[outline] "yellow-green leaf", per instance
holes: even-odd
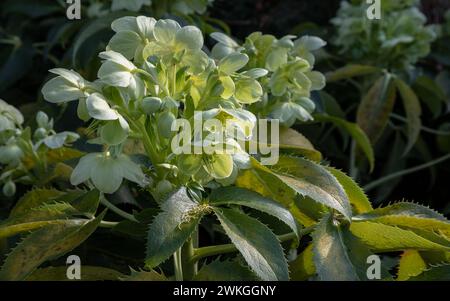
[[[344,79],[348,79],[353,77],[366,75],[375,73],[380,71],[380,69],[376,67],[372,66],[354,64],[350,64],[350,65],[345,66],[332,72],[328,72],[326,75],[327,82],[331,82],[338,81]]]
[[[432,232],[425,232],[417,233],[411,230],[408,230],[393,226],[368,221],[360,222],[355,222],[354,220],[350,227],[351,232],[358,237],[375,252],[382,252],[401,251],[409,249],[420,250],[425,250],[450,251],[450,242]]]
[[[373,210],[372,206],[367,196],[364,192],[355,182],[352,178],[348,176],[343,172],[334,168],[330,167],[326,167],[328,171],[333,174],[339,182],[343,187],[347,195],[354,211],[356,215],[357,214],[365,213]]]
[[[106,210],[96,218],[91,220],[83,219],[74,219],[68,220],[64,223],[60,224],[48,225],[33,232],[23,239],[12,251],[5,260],[0,272],[0,280],[21,280],[25,278],[29,275],[45,261],[56,258],[70,251],[79,245],[93,233],[105,215]]]
[[[410,277],[419,275],[421,273],[428,267],[418,251],[414,250],[405,250],[401,256],[399,264],[397,276],[397,280],[402,281],[408,280]]]
[[[36,270],[31,274],[24,279],[27,281],[78,281],[76,280],[72,280],[67,278],[67,266],[62,266],[58,267],[51,267],[41,268]],[[81,268],[81,281],[88,281],[111,280],[118,280],[123,274],[115,270],[103,267],[97,266],[89,266],[83,265]]]

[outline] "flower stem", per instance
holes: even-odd
[[[173,255],[174,260],[174,264],[175,280],[178,281],[183,281],[183,275],[182,260],[181,249],[180,247]]]
[[[133,215],[126,212],[117,207],[108,201],[104,196],[105,195],[101,195],[100,198],[100,203],[102,204],[109,209],[120,216],[131,221],[138,222],[138,221]]]
[[[190,237],[185,243],[181,249],[183,275],[186,280],[192,280],[197,273],[197,263],[190,260],[194,255],[194,242],[193,237]]]
[[[399,177],[425,169],[432,166],[442,162],[446,160],[450,159],[450,154],[441,157],[434,160],[418,166],[407,169],[397,172],[391,174],[374,181],[364,186],[363,188],[366,192],[373,189],[378,186],[386,182],[396,178]]]

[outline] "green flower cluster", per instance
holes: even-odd
[[[390,69],[404,70],[410,68],[421,58],[426,56],[430,51],[430,45],[436,37],[433,28],[429,26],[425,26],[426,18],[416,6],[418,1],[412,0],[405,1],[381,1],[382,13],[380,20],[371,20],[367,18],[368,5],[363,1],[352,3],[343,1],[336,17],[331,21],[337,29],[337,36],[333,39],[333,43],[340,48],[340,52],[349,56],[350,60],[360,63],[372,65]]]
[[[105,153],[91,154],[81,159],[72,176],[71,182],[75,185],[90,181],[102,192],[111,193],[117,190],[124,178],[149,188],[156,195],[170,191],[174,185],[193,182],[204,184],[212,180],[224,181],[236,176],[239,168],[247,166],[242,161],[248,160],[248,156],[241,147],[242,143],[249,140],[257,118],[243,106],[260,101],[264,91],[257,79],[268,72],[259,68],[239,72],[249,62],[247,54],[231,53],[218,60],[211,59],[203,50],[203,35],[197,27],[191,26],[182,27],[173,20],[157,20],[147,17],[122,17],[114,21],[111,26],[115,34],[109,42],[106,51],[99,54],[103,61],[98,73],[98,79],[92,82],[86,80],[73,70],[55,69],[50,71],[58,75],[45,84],[42,90],[45,100],[58,104],[78,100],[78,116],[84,120],[93,120],[91,128],[98,136],[89,142],[105,145]],[[122,153],[124,143],[131,137],[141,140],[153,167],[144,170],[152,178],[148,179],[142,170]],[[174,121],[181,117],[193,126],[198,119],[209,125],[187,137],[182,152],[174,151],[171,142],[181,128],[173,130]],[[191,151],[197,147],[214,149],[200,154]],[[233,153],[225,153],[219,149],[232,149]],[[236,138],[231,132],[242,133]]]
[[[281,124],[290,127],[296,120],[305,121],[312,120],[311,114],[315,108],[315,103],[310,99],[311,91],[324,89],[325,83],[325,77],[319,72],[313,71],[315,60],[313,53],[327,44],[320,38],[311,36],[305,36],[297,39],[291,35],[278,39],[271,35],[264,35],[258,31],[248,36],[243,45],[239,45],[232,39],[221,33],[213,33],[212,37],[218,42],[212,50],[212,56],[219,60],[232,53],[245,54],[250,58],[245,72],[257,74],[264,91],[263,101],[251,107],[254,112],[280,120]]]
[[[42,165],[46,165],[45,159],[45,155],[49,149],[58,149],[77,140],[79,135],[72,132],[64,132],[56,133],[53,129],[53,121],[44,112],[38,112],[36,116],[37,129],[32,133],[29,127],[23,128],[24,119],[19,110],[0,99],[0,164],[1,168],[0,183],[3,184],[3,194],[6,196],[14,196],[16,189],[15,182],[32,182],[33,175],[29,172],[30,164],[37,165],[38,168],[42,168]]]

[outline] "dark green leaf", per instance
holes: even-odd
[[[281,281],[289,279],[289,275],[287,263],[281,246],[277,238],[269,228],[257,220],[237,211],[231,209],[215,208],[214,211],[226,233],[230,238],[233,243],[241,253],[249,266],[262,280],[271,281]]]
[[[106,210],[96,218],[91,220],[79,219],[68,220],[64,223],[46,226],[33,232],[29,235],[13,249],[6,259],[0,271],[0,279],[5,280],[20,280],[25,278],[44,262],[48,260],[54,259],[72,250],[79,245],[93,233],[105,215]]]
[[[442,265],[433,267],[425,271],[419,275],[408,279],[410,281],[450,281],[450,265],[446,264],[447,265]]]
[[[272,167],[276,171],[276,175],[289,186],[303,196],[307,196],[324,205],[337,210],[343,214],[349,220],[352,215],[351,208],[349,200],[342,186],[332,174],[325,168],[320,165],[299,157],[280,156],[278,163]]]
[[[372,255],[368,248],[363,244],[343,226],[337,224],[338,222],[334,220],[331,214],[328,214],[320,221],[312,235],[314,247],[313,249],[315,266],[320,280],[331,281],[346,281],[367,280],[367,269],[369,266],[367,263],[367,258]],[[382,276],[383,279],[389,275],[385,270]]]
[[[156,216],[149,229],[147,239],[146,266],[153,268],[163,262],[182,246],[196,228],[203,214],[209,210],[209,206],[200,204],[189,197],[185,187],[182,187],[171,195],[161,206],[162,212]]]
[[[357,123],[367,135],[372,143],[373,145],[378,140],[387,124],[395,103],[396,91],[394,82],[392,79],[392,75],[386,74],[378,79],[363,99],[359,106],[357,114]]]
[[[255,274],[249,269],[245,267],[236,261],[224,261],[216,260],[212,262],[203,266],[202,267],[194,278],[194,281],[254,281],[258,280]]]
[[[224,205],[239,205],[249,207],[266,213],[276,217],[290,227],[294,233],[298,234],[298,228],[295,219],[289,211],[278,203],[250,190],[236,187],[225,187],[214,190],[210,196],[210,204],[214,206]]]
[[[113,280],[117,280],[124,275],[119,272],[108,268],[96,266],[87,266],[83,265],[81,268],[81,279],[79,280],[86,281]],[[41,268],[36,270],[24,280],[28,281],[70,281],[72,280],[67,278],[67,266],[62,266],[60,267],[51,267]]]

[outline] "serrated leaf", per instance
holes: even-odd
[[[0,279],[5,280],[20,280],[25,278],[44,262],[58,257],[72,250],[79,245],[91,235],[100,223],[106,213],[106,210],[94,219],[90,220],[82,219],[77,219],[67,220],[66,223],[47,226],[33,232],[17,245],[7,257],[0,271]]]
[[[46,204],[39,208],[34,208],[25,213],[9,218],[0,224],[0,238],[3,238],[15,235],[20,233],[37,229],[49,225],[63,224],[67,222],[67,219],[70,215],[80,213],[74,207],[67,203],[57,203],[53,204]]]
[[[312,235],[314,247],[313,249],[315,266],[320,280],[331,281],[346,281],[367,280],[367,258],[372,255],[368,248],[346,228],[336,224],[331,214],[327,214],[317,225],[315,230]],[[382,279],[388,276],[387,272],[383,272]]]
[[[404,151],[404,155],[409,152],[416,142],[419,136],[421,129],[422,124],[420,116],[422,112],[420,103],[418,98],[412,89],[405,82],[396,77],[395,82],[398,90],[401,96],[406,114],[407,124],[407,129],[408,143]]]
[[[348,79],[353,77],[366,75],[376,73],[381,71],[379,68],[372,66],[352,64],[345,66],[332,72],[328,72],[326,75],[327,82],[331,82],[338,81],[344,79]]]
[[[66,223],[68,218],[72,216],[79,216],[83,215],[89,218],[93,218],[97,209],[99,202],[99,192],[96,190],[86,192],[82,191],[72,191],[64,193],[54,190],[39,189],[31,191],[24,196],[17,204],[11,213],[9,218],[0,223],[0,238],[12,236],[20,233],[37,229],[49,225],[62,224]]]
[[[337,180],[323,167],[305,159],[295,157],[281,156],[278,163],[271,169],[261,165],[256,159],[251,158],[252,168],[241,171],[235,182],[236,186],[248,189],[256,192],[264,196],[275,200],[288,208],[291,212],[303,225],[308,226],[315,223],[315,205],[310,203],[317,202],[329,206],[338,210],[346,212],[347,216],[351,216],[351,207],[344,190]],[[294,202],[300,198],[299,204],[304,206],[300,206]],[[308,198],[309,197],[315,202],[310,202]]]
[[[348,176],[343,172],[334,168],[330,167],[326,167],[328,171],[336,177],[336,178],[343,187],[347,195],[355,213],[355,214],[359,214],[369,212],[373,210],[372,206],[367,196],[361,188],[356,184],[352,178]]]
[[[289,275],[287,263],[281,246],[277,238],[269,228],[257,220],[237,211],[231,209],[215,208],[214,211],[226,233],[233,243],[243,256],[249,266],[262,280],[269,281],[283,281],[289,279]]]
[[[277,176],[293,189],[303,196],[307,196],[316,201],[328,207],[335,209],[344,215],[347,219],[351,219],[352,214],[349,200],[342,186],[332,174],[325,168],[320,165],[299,157],[280,156],[278,163],[272,167]]]
[[[402,281],[408,280],[410,278],[418,275],[424,271],[428,267],[418,251],[414,250],[407,250],[402,253],[399,264],[397,275],[397,280]]]
[[[423,205],[410,202],[398,202],[393,204],[375,209],[372,211],[353,217],[358,220],[370,219],[388,215],[395,215],[414,216],[420,218],[427,218],[436,219],[442,221],[449,221],[443,215],[437,212],[430,208]]]
[[[38,207],[44,203],[54,199],[64,194],[65,193],[54,189],[35,189],[31,190],[19,199],[14,208],[11,210],[10,217],[18,216],[27,212],[32,208]]]
[[[361,128],[356,124],[337,117],[330,116],[326,115],[319,115],[317,114],[313,116],[315,120],[318,121],[330,122],[343,129],[353,138],[356,143],[361,149],[369,161],[370,169],[372,171],[375,165],[375,161],[374,152],[369,138]]]
[[[153,221],[155,217],[159,212],[159,210],[155,208],[147,208],[138,213],[134,215],[138,222],[129,220],[124,220],[120,222],[112,229],[113,232],[135,238],[139,240],[145,240],[148,230],[148,225]]]
[[[153,270],[149,271],[136,271],[132,269],[131,271],[131,275],[123,277],[122,276],[120,280],[125,281],[166,281],[168,280],[166,276],[163,275],[165,274],[160,274]]]
[[[36,270],[31,274],[24,279],[27,281],[78,281],[76,280],[72,280],[67,278],[67,266],[62,266],[58,267],[51,267],[41,268]],[[89,266],[83,265],[81,268],[81,279],[79,280],[86,281],[113,280],[118,280],[123,274],[115,270],[108,268],[97,266]]]
[[[401,251],[409,249],[421,250],[450,251],[450,241],[446,240],[438,235],[428,231],[424,231],[417,233],[414,231],[404,229],[397,227],[369,221],[359,222],[354,221],[350,227],[351,232],[369,246],[369,248],[375,252],[382,252]]]
[[[442,235],[448,239],[450,239],[450,222],[442,215],[429,208],[419,204],[404,202],[400,202],[385,207],[376,209],[370,212],[354,217],[354,220],[361,221],[365,220],[388,225],[396,226],[407,229],[416,230],[427,230]]]
[[[74,159],[76,159],[82,157],[85,153],[75,149],[65,147],[61,147],[61,148],[47,150],[46,154],[47,163],[50,164],[54,164],[67,161]],[[30,157],[26,157],[22,160],[24,164],[27,169],[31,169],[33,168],[35,164],[34,160]]]
[[[439,265],[441,266],[436,266],[429,269],[425,271],[419,275],[408,279],[410,281],[450,281],[450,265]]]
[[[214,206],[227,205],[237,205],[249,207],[266,213],[275,217],[289,226],[294,233],[298,236],[298,228],[295,219],[289,211],[278,203],[263,196],[255,192],[246,189],[235,187],[225,187],[214,190],[209,197],[210,205]]]
[[[250,160],[252,165],[252,168],[240,171],[240,173],[235,182],[236,186],[248,189],[256,192],[266,197],[273,199],[287,207],[291,207],[296,197],[297,193],[294,189],[287,185],[276,175],[269,169],[261,164],[251,156]]]
[[[156,216],[148,231],[146,258],[145,260],[146,266],[152,268],[157,266],[171,256],[177,250],[178,250],[189,237],[195,229],[204,213],[208,210],[208,207],[200,204],[189,197],[185,187],[181,187],[168,198],[161,206],[162,212]]]
[[[318,203],[306,197],[306,198],[299,197],[297,192],[276,175],[269,169],[261,164],[252,157],[251,161],[253,168],[241,171],[235,182],[236,186],[248,189],[256,192],[264,196],[272,199],[280,203],[286,207],[303,226],[310,226],[316,222],[316,211]]]
[[[308,279],[316,274],[316,270],[313,259],[314,254],[313,251],[313,244],[309,244],[297,257],[295,260],[289,263],[289,268],[290,272],[291,280],[296,281],[303,281]]]
[[[254,273],[249,269],[236,261],[225,260],[225,261],[216,260],[208,264],[203,265],[193,280],[196,281],[257,281],[258,279]]]
[[[362,100],[358,108],[357,117],[357,123],[368,136],[373,145],[378,140],[387,124],[395,103],[396,93],[395,85],[391,74],[386,74],[378,79]]]

